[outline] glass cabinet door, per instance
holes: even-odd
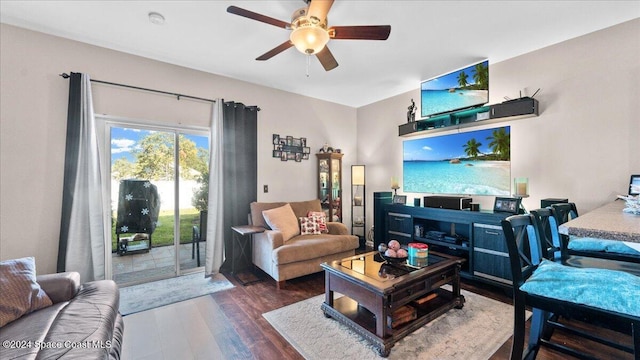
[[[327,216],[327,221],[342,222],[342,188],[341,159],[344,154],[338,153],[320,153],[316,155],[318,159],[318,197],[321,202],[323,210]]]
[[[329,163],[329,159],[319,159],[319,198],[321,202],[323,210],[327,216],[327,219],[330,219],[330,193],[331,177]]]
[[[332,185],[331,189],[332,193],[332,205],[331,203],[333,220],[331,221],[342,222],[341,203],[341,159],[331,159],[331,165]]]

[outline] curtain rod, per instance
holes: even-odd
[[[187,95],[158,90],[140,87],[129,85],[117,83],[98,80],[94,79],[90,79],[91,82],[94,82],[104,84],[117,86],[134,89],[152,92],[159,93],[167,95],[176,96],[179,101],[181,97],[214,103],[217,101],[215,100],[203,98]],[[65,79],[69,78],[71,76],[66,73],[58,74]]]

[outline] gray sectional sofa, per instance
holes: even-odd
[[[81,285],[79,273],[74,272],[61,273],[36,276],[36,281],[49,297],[53,305],[31,312],[11,322],[0,328],[0,339],[3,345],[0,349],[0,356],[3,360],[16,359],[119,359],[124,331],[123,319],[119,313],[119,291],[115,282],[108,280],[89,282]]]

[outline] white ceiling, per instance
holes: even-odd
[[[255,58],[288,39],[288,30],[227,13],[226,7],[233,5],[288,22],[295,9],[305,6],[303,0],[165,1],[23,1],[0,0],[0,21],[6,23],[170,63],[354,107],[358,107],[411,90],[419,88],[420,81],[457,69],[486,58],[493,63],[629,20],[640,17],[640,1],[388,1],[336,0],[328,16],[329,25],[392,25],[388,41],[331,40],[328,45],[340,66],[327,73],[315,58],[311,58],[308,78],[306,56],[291,48],[267,61],[257,62]],[[150,23],[148,13],[152,11],[161,13],[167,21],[161,26]]]

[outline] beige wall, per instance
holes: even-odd
[[[530,197],[523,200],[527,210],[539,207],[541,198],[558,197],[568,198],[577,203],[579,211],[586,212],[627,192],[630,174],[640,174],[640,19],[625,23],[504,61],[490,65],[490,103],[500,103],[504,97],[517,98],[520,90],[526,95],[532,95],[536,89],[541,88],[536,97],[540,102],[540,116],[498,123],[511,126],[512,151],[511,177],[529,177]],[[402,143],[406,138],[397,136],[398,126],[406,121],[406,110],[412,97],[419,106],[419,87],[414,90],[358,109],[358,162],[367,164],[367,202],[372,204],[372,191],[390,191],[390,176],[402,177]],[[474,201],[480,202],[483,209],[492,209],[494,198],[473,196]],[[372,205],[368,209],[368,229],[373,225]],[[426,194],[407,194],[409,202]],[[435,134],[440,135],[457,131],[453,130]],[[471,130],[493,126],[489,126],[467,128]]]
[[[63,72],[86,72],[94,78],[210,98],[218,97],[260,106],[259,121],[258,197],[260,201],[302,200],[316,197],[316,159],[300,163],[282,162],[271,157],[271,133],[305,137],[314,152],[326,142],[344,150],[344,199],[349,199],[350,164],[367,164],[367,185],[368,227],[372,226],[372,191],[389,191],[391,176],[402,176],[402,137],[397,137],[397,126],[405,122],[406,110],[411,98],[419,99],[419,89],[356,109],[300,96],[227,78],[150,60],[2,24],[0,32],[0,259],[35,255],[39,273],[55,271],[59,230],[66,123],[68,83],[57,75]],[[490,65],[491,103],[501,102],[503,96],[516,97],[521,89],[527,96],[540,87],[541,116],[501,123],[512,126],[512,176],[529,176],[531,197],[525,200],[526,208],[535,208],[543,197],[566,197],[576,202],[583,213],[626,191],[629,175],[640,172],[639,114],[640,52],[640,19],[623,24],[495,64]],[[136,119],[206,126],[210,112],[209,104],[171,98],[101,85],[93,85],[95,112]],[[483,208],[491,208],[493,197],[477,198]],[[262,194],[263,184],[269,184],[269,194]]]
[[[58,74],[65,72],[86,72],[94,79],[128,84],[207,98],[221,98],[260,106],[258,132],[258,199],[264,201],[287,200],[306,200],[316,197],[316,160],[313,154],[308,162],[284,162],[271,157],[272,133],[306,138],[314,154],[325,142],[344,150],[345,170],[355,161],[356,109],[181,67],[1,24],[0,33],[0,200],[0,260],[35,255],[39,273],[54,272],[57,257],[63,175],[68,85]],[[208,126],[211,104],[131,90],[118,87],[94,84],[92,88],[96,113],[170,124]],[[262,193],[263,184],[269,184],[269,194]]]

